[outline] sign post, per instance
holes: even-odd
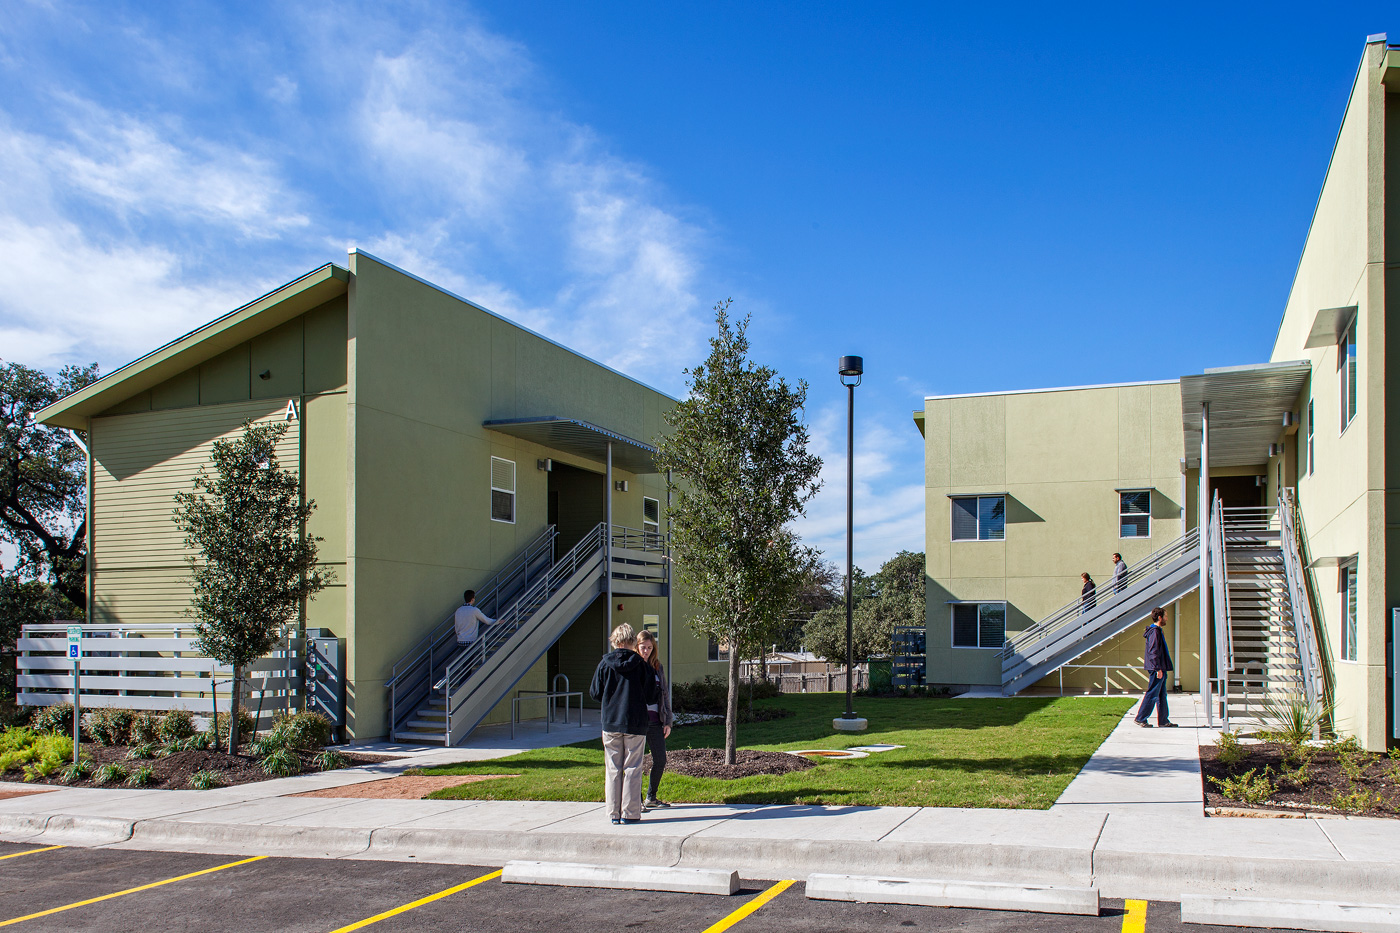
[[[82,629],[81,625],[69,625],[67,629],[68,658],[73,661],[73,760],[76,765],[79,756],[81,719],[80,698],[80,673]]]

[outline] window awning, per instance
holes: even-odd
[[[1344,332],[1359,311],[1357,305],[1343,307],[1324,309],[1317,313],[1304,347],[1310,349],[1336,346]]]
[[[486,428],[556,450],[601,463],[606,462],[608,443],[613,443],[613,466],[634,474],[646,474],[659,472],[654,460],[657,450],[654,446],[582,420],[552,415],[528,418],[489,420],[482,424]]]
[[[1268,448],[1283,430],[1283,414],[1294,409],[1297,399],[1311,372],[1311,363],[1306,360],[1209,369],[1200,375],[1185,376],[1180,379],[1184,438],[1184,456],[1188,468],[1199,468],[1202,424],[1202,403],[1209,403],[1209,459],[1211,467],[1252,466],[1268,461]]]

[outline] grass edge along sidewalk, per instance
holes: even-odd
[[[829,722],[841,712],[844,694],[791,694],[756,702],[754,707],[787,708],[796,716],[739,726],[743,748],[783,751],[811,748],[839,749],[881,743],[906,746],[859,759],[819,762],[816,767],[786,774],[726,780],[690,777],[669,772],[663,778],[660,795],[667,800],[691,803],[916,806],[1048,809],[1119,722],[1135,697],[1095,697],[975,699],[908,698],[860,699],[860,713],[872,723],[867,733],[834,734]],[[426,768],[409,773],[474,776],[508,771],[519,776],[481,780],[434,792],[428,799],[602,801],[602,742],[595,740],[567,746],[527,751],[503,759]],[[668,748],[722,747],[723,724],[687,726],[673,731]]]

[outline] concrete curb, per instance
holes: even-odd
[[[735,894],[740,889],[739,873],[733,870],[635,866],[611,866],[577,863],[512,860],[505,864],[501,880],[506,883],[659,891],[727,896]]]
[[[1400,906],[1369,904],[1192,895],[1183,895],[1181,899],[1181,919],[1183,923],[1260,927],[1288,928],[1346,933],[1400,933]]]
[[[614,864],[676,866],[681,854],[681,839],[676,837],[632,836],[621,834],[504,832],[469,830],[405,829],[386,828],[373,830],[367,852],[357,857],[440,862],[462,864],[503,864],[513,860],[536,861],[595,861],[600,854],[606,855]]]
[[[1298,898],[1331,901],[1340,890],[1362,902],[1385,903],[1400,889],[1400,862],[1381,862],[1322,859],[1269,858],[1238,856],[1191,855],[1099,850],[1095,855],[1094,883],[1106,897],[1178,900],[1183,892],[1224,897]]]
[[[131,838],[136,821],[106,817],[79,816],[56,814],[49,817],[39,838],[45,843],[56,844],[71,844],[83,846],[100,846],[123,842]]]
[[[16,815],[0,814],[0,839],[7,841],[20,841],[42,833],[47,822],[50,817],[46,815],[34,815],[22,814]]]
[[[234,854],[336,858],[362,854],[369,849],[371,838],[371,830],[330,827],[310,827],[286,825],[201,823],[165,820],[139,821],[124,848],[173,849],[180,851],[204,851]]]
[[[806,884],[806,897],[813,899],[875,903],[904,904],[937,907],[951,907],[1099,916],[1099,894],[1096,888],[1016,885],[992,882],[971,882],[826,874],[812,874]]]

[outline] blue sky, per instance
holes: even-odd
[[[800,530],[834,559],[844,557],[844,399],[834,364],[846,352],[864,355],[868,377],[857,393],[857,562],[871,570],[900,548],[923,549],[922,449],[909,413],[931,394],[1154,379],[1266,359],[1366,35],[1394,28],[1381,4],[1162,8],[789,3],[95,4],[15,0],[0,28],[0,358],[48,368],[96,359],[108,370],[357,245],[675,395],[685,391],[681,370],[702,356],[714,302],[728,296],[753,317],[754,356],[811,385],[809,417],[828,481]]]

